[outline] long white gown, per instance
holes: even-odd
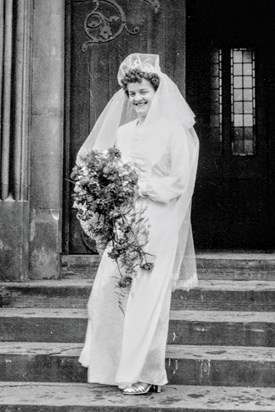
[[[188,169],[189,155],[187,141],[178,135],[182,130],[167,120],[160,120],[155,130],[159,135],[159,151],[156,155],[156,164],[150,164],[148,153],[148,133],[143,132],[143,127],[138,127],[136,121],[126,124],[118,129],[117,144],[125,159],[137,162],[140,166],[140,186],[147,192],[147,197],[138,197],[136,208],[146,206],[146,215],[150,223],[150,234],[147,251],[155,256],[154,269],[150,272],[141,270],[133,282],[125,308],[125,315],[119,307],[116,291],[116,263],[110,259],[105,251],[101,260],[88,303],[88,324],[85,343],[79,360],[82,365],[88,368],[88,382],[94,382],[122,387],[137,382],[144,382],[161,386],[168,382],[165,367],[165,354],[169,317],[173,269],[178,243],[178,230],[179,226],[177,204],[178,198],[185,191],[188,184]]]

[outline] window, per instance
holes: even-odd
[[[231,67],[231,116],[232,154],[235,156],[247,156],[255,154],[256,135],[255,134],[256,119],[255,112],[255,58],[254,51],[251,49],[239,48],[241,49],[231,49],[230,53]]]
[[[213,143],[215,143],[216,149],[219,152],[221,152],[223,131],[222,128],[222,49],[215,49],[212,55],[211,63],[210,96],[210,105],[211,109],[210,116],[210,131],[212,138]]]
[[[214,49],[212,53],[211,63],[210,102],[211,109],[210,114],[210,130],[215,142],[219,144],[221,151],[222,148],[225,129],[230,130],[231,148],[231,154],[234,156],[250,156],[256,154],[256,118],[255,77],[255,53],[253,49],[247,48],[233,48],[229,50]],[[230,117],[225,115],[224,106],[230,107]]]

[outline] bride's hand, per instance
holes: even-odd
[[[140,197],[148,197],[147,186],[147,182],[143,180],[139,180],[138,185],[138,192]]]

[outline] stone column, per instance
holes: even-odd
[[[19,2],[15,0],[0,0],[0,144],[0,261],[0,280],[25,280],[28,275],[28,239],[29,217],[28,182],[28,152],[29,88],[30,33],[32,9],[32,0],[23,0]]]
[[[60,269],[61,237],[63,160],[63,133],[64,89],[64,39],[65,5],[65,0],[35,0],[33,14],[33,31],[32,68],[33,72],[31,90],[31,153],[30,186],[30,268],[29,277],[33,279],[50,278],[59,278]]]

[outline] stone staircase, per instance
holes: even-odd
[[[178,290],[173,293],[171,308],[166,361],[169,383],[160,394],[149,394],[145,396],[129,397],[123,395],[115,388],[86,384],[86,371],[77,361],[84,340],[86,324],[86,312],[85,308],[92,284],[91,267],[94,276],[98,262],[96,257],[68,257],[63,259],[63,280],[52,280],[30,281],[26,283],[0,283],[0,412],[35,412],[63,412],[102,411],[107,412],[134,411],[229,412],[238,411],[275,412],[275,255],[199,254],[198,261],[200,283],[198,287],[188,293]]]

